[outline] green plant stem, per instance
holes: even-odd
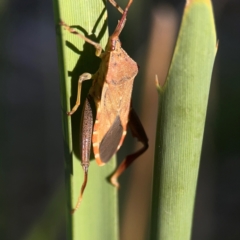
[[[103,167],[98,167],[94,161],[91,161],[89,170],[88,183],[79,209],[72,216],[70,212],[75,205],[78,198],[83,180],[83,171],[81,165],[79,154],[79,139],[81,112],[81,108],[71,117],[67,117],[66,112],[70,110],[75,103],[76,99],[78,78],[83,72],[95,73],[98,68],[100,60],[95,56],[95,48],[80,38],[63,29],[59,24],[60,20],[72,26],[81,33],[95,41],[99,42],[104,48],[108,35],[106,18],[107,14],[104,1],[95,0],[83,1],[78,1],[54,0],[54,9],[57,32],[59,63],[60,72],[63,118],[63,123],[65,150],[66,168],[66,191],[68,203],[67,210],[67,221],[68,239],[100,240],[107,239],[113,240],[118,239],[118,221],[117,198],[117,190],[107,181],[107,177],[112,173],[115,168],[115,160],[111,160],[110,163]],[[81,101],[83,103],[92,81],[83,82]]]
[[[151,240],[188,240],[191,236],[192,219],[199,166],[202,143],[206,114],[211,76],[216,52],[216,38],[213,14],[210,0],[189,0],[186,4],[179,34],[174,54],[165,86],[159,88],[160,102],[156,140],[152,205],[151,230]]]

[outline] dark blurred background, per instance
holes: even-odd
[[[45,231],[38,239],[61,240],[66,239],[65,233],[64,202],[64,160],[61,118],[60,90],[55,27],[52,1],[28,0],[0,0],[0,7],[0,192],[0,239],[6,240],[33,239],[33,231]],[[214,0],[213,3],[219,47],[214,68],[209,101],[196,201],[192,240],[240,240],[240,106],[240,0]],[[124,49],[140,64],[140,73],[135,84],[133,100],[149,136],[151,147],[147,154],[129,170],[122,179],[120,194],[121,240],[147,240],[147,228],[149,224],[149,205],[151,186],[152,163],[156,123],[157,95],[154,83],[154,75],[157,73],[161,82],[165,80],[184,6],[184,1],[171,0],[167,1],[153,1],[135,0],[130,11],[126,27],[121,36]],[[110,33],[119,17],[113,8],[109,7]],[[52,218],[45,222],[41,222],[46,211],[52,211]],[[126,34],[129,30],[134,34],[130,37]],[[124,155],[124,146],[119,155]],[[118,0],[121,7],[125,4]],[[126,139],[130,146],[131,140]]]

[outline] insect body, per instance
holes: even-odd
[[[81,139],[82,165],[85,175],[78,202],[73,212],[79,207],[87,181],[90,154],[91,142],[92,141],[94,155],[96,160],[97,164],[101,166],[107,163],[118,150],[123,142],[127,132],[128,125],[134,137],[137,137],[139,141],[143,143],[143,147],[136,152],[126,157],[115,171],[111,178],[111,183],[118,188],[119,185],[117,181],[119,176],[137,157],[147,150],[148,146],[148,139],[141,123],[135,112],[131,106],[131,97],[134,79],[138,71],[138,65],[128,55],[122,48],[119,36],[125,24],[128,10],[133,0],[129,1],[124,11],[120,8],[114,0],[109,1],[122,13],[122,17],[113,33],[109,38],[104,53],[100,45],[80,34],[63,22],[60,23],[70,32],[75,34],[91,44],[96,48],[96,55],[101,58],[101,64],[96,74],[84,73],[79,77],[78,86],[78,92],[76,104],[68,114],[71,115],[75,112],[80,104],[81,85],[83,81],[93,79],[93,83],[85,103],[82,118],[82,134]],[[96,109],[96,118],[94,123],[93,110],[90,102],[94,102]]]

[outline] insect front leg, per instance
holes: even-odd
[[[96,42],[95,42],[81,34],[74,29],[72,28],[64,22],[62,21],[61,20],[59,24],[63,26],[65,29],[71,33],[76,35],[92,45],[96,48],[96,53],[95,51],[96,56],[100,57],[98,56],[100,56],[102,52],[102,48],[100,44]]]
[[[81,154],[81,160],[84,173],[84,178],[83,182],[78,199],[77,203],[72,211],[73,214],[79,207],[82,200],[84,191],[87,184],[88,176],[88,170],[90,162],[90,155],[91,145],[93,126],[93,112],[91,106],[92,97],[89,95],[85,101],[81,122],[80,142]]]
[[[121,163],[111,177],[110,181],[115,187],[119,187],[118,178],[129,166],[132,162],[145,152],[148,148],[148,139],[144,129],[140,120],[133,108],[131,108],[130,111],[129,116],[129,120],[128,125],[130,129],[133,136],[134,138],[135,136],[138,140],[139,141],[143,143],[143,147],[134,153],[130,155],[127,156]]]
[[[81,89],[82,83],[83,81],[92,79],[93,75],[92,77],[92,74],[88,73],[82,73],[84,74],[80,75],[78,82],[78,89],[76,102],[74,106],[70,112],[67,112],[68,115],[72,115],[78,108],[80,104],[81,93]]]

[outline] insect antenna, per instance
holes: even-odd
[[[118,23],[118,24],[114,32],[111,37],[113,39],[118,38],[121,32],[124,27],[126,20],[127,15],[129,8],[133,1],[134,0],[129,0],[129,1],[125,9],[124,10],[122,17]]]

